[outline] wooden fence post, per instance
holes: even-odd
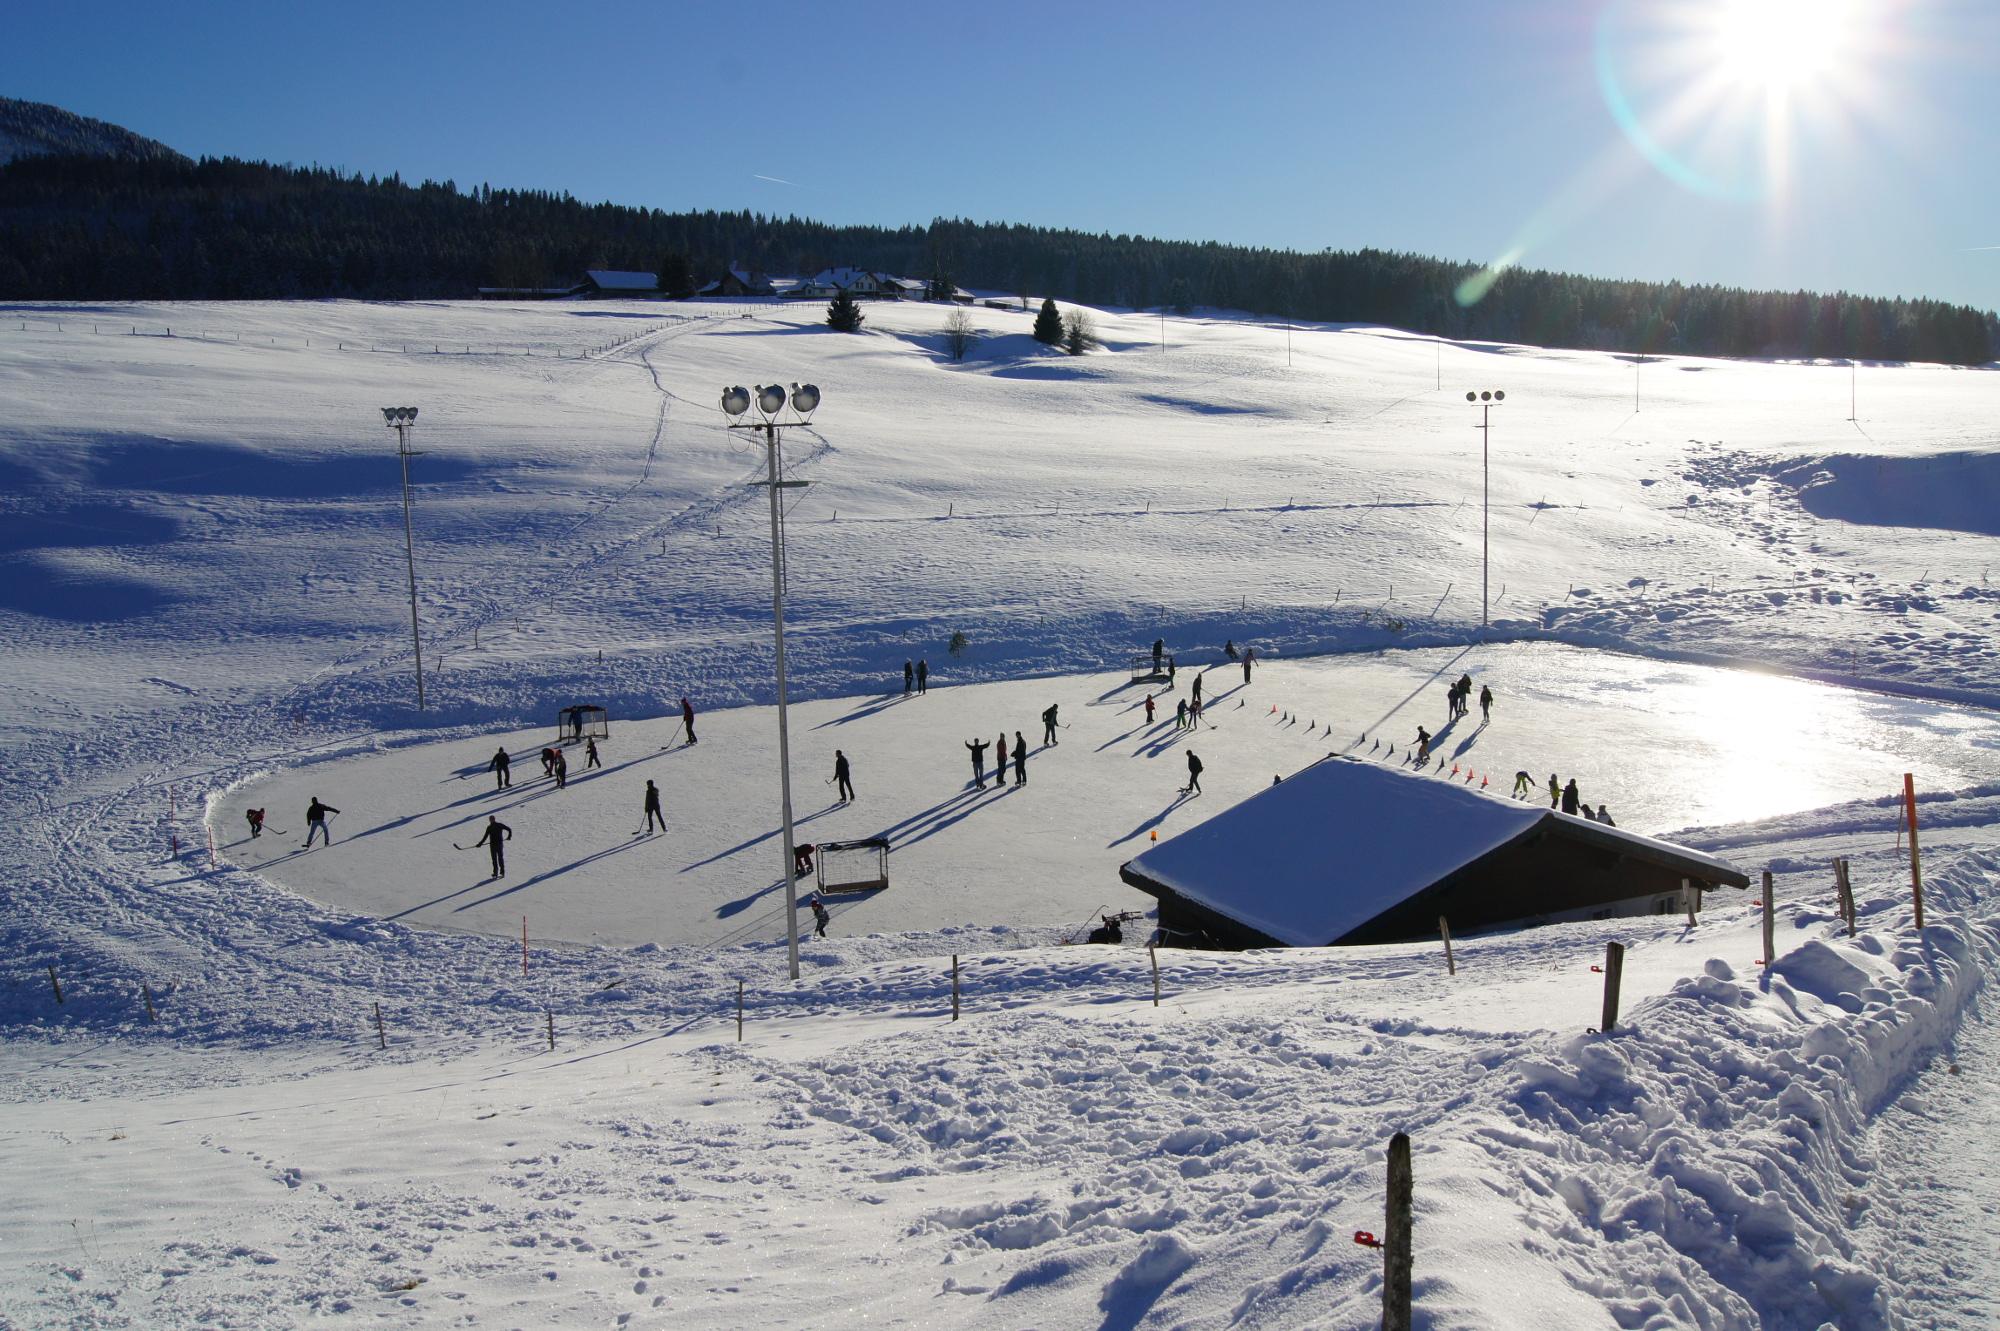
[[[1607,946],[1606,958],[1604,966],[1604,999],[1599,1033],[1610,1034],[1615,1029],[1619,1011],[1619,994],[1622,975],[1622,963],[1625,949],[1623,944],[1611,941]]]
[[[1448,974],[1455,976],[1455,962],[1448,922],[1445,916],[1439,916],[1439,926],[1447,962]]]
[[[545,1009],[545,1015],[547,1023],[547,1039],[549,1051],[554,1052],[555,1045],[552,1009]]]
[[[377,1029],[378,1037],[378,1049],[386,1049],[386,1037],[384,1024],[378,1000],[374,1005],[374,1023]]]
[[[1149,944],[1148,948],[1153,990],[1152,1001],[1153,1006],[1157,1008],[1160,1003],[1160,980],[1156,945]]]
[[[952,954],[951,983],[952,1015],[951,1019],[954,1023],[959,1020],[960,1008],[959,966],[957,954]]]
[[[736,1001],[736,1022],[737,1042],[742,1042],[743,1036],[744,1014],[744,982],[739,978],[737,986]]]
[[[1856,913],[1848,862],[1844,856],[1834,861],[1838,909],[1847,927],[1848,936],[1853,937],[1855,933]]]
[[[524,914],[522,926],[522,946],[521,963],[523,977],[527,976],[529,967],[528,938],[528,919]]]
[[[1690,880],[1683,878],[1681,882],[1681,888],[1683,903],[1686,909],[1688,926],[1692,928],[1697,927],[1696,910],[1696,901]]]
[[[1774,928],[1773,877],[1768,867],[1762,874],[1763,900],[1762,926],[1763,948],[1763,964],[1767,969],[1775,959]]]
[[[1391,1139],[1388,1153],[1386,1222],[1384,1240],[1383,1331],[1411,1331],[1412,1268],[1413,1180],[1408,1133],[1398,1132]]]
[[[54,964],[49,962],[47,969],[55,1000],[59,1006],[64,1005],[65,1001]]]
[[[157,1022],[157,1017],[149,985],[142,982],[142,994],[144,999],[148,1022]]]
[[[1918,827],[1913,774],[1904,773],[1904,795],[1909,843],[1910,871],[1914,908],[1914,924],[1920,931],[1924,926],[1924,909],[1918,839]]]

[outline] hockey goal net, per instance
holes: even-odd
[[[862,891],[885,888],[889,885],[887,866],[889,844],[886,839],[871,838],[862,840],[819,843],[817,858],[817,887],[822,892]]]

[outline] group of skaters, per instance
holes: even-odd
[[[1595,809],[1581,800],[1577,780],[1573,777],[1563,784],[1556,773],[1551,773],[1546,788],[1551,800],[1551,808],[1609,826],[1616,826],[1606,803],[1600,803]],[[1528,799],[1534,790],[1534,782],[1526,770],[1518,770],[1515,777],[1512,794],[1515,799]]]
[[[1468,716],[1473,682],[1468,672],[1448,686],[1448,721]],[[1482,712],[1482,724],[1489,722],[1494,697],[1490,686],[1481,685],[1479,692],[1479,702]]]
[[[325,847],[331,843],[328,819],[339,814],[340,810],[321,801],[315,794],[310,800],[306,810],[307,839],[300,849],[311,849],[316,836]],[[244,811],[251,840],[260,838],[265,828],[266,810],[262,808],[251,808]],[[280,829],[272,829],[280,834],[286,834]]]
[[[903,695],[908,696],[915,694],[921,695],[926,693],[929,670],[926,659],[919,658],[914,664],[907,658],[903,664]]]

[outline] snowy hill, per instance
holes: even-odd
[[[182,155],[165,145],[108,122],[78,115],[52,105],[0,96],[0,165],[20,157],[54,153],[110,157],[128,160],[180,159]]]
[[[826,331],[817,306],[598,304],[14,306],[0,313],[1,678],[0,1021],[1,1166],[19,1202],[0,1216],[0,1313],[24,1326],[394,1324],[1372,1326],[1381,1259],[1347,1237],[1381,1225],[1381,1147],[1399,1127],[1418,1140],[1418,1307],[1431,1326],[1983,1326],[1992,1229],[1977,1197],[1898,1152],[1882,1126],[1952,1101],[1954,1058],[1992,1104],[1991,1025],[1976,1003],[1996,950],[1995,538],[1980,520],[1999,381],[1991,370],[1649,360],[1211,318],[1097,313],[1105,350],[1071,359],[1031,342],[1028,314],[976,309],[985,338],[962,364],[944,354],[938,308],[872,305],[862,335]],[[1363,735],[1402,744],[1443,710],[1436,672],[1462,657],[1501,693],[1492,728],[1447,740],[1480,774],[1571,773],[1638,830],[1671,834],[1776,877],[1777,953],[1765,967],[1757,907],[1714,901],[1701,920],[1602,921],[1466,941],[1455,978],[1429,945],[1231,956],[1164,952],[1157,1011],[1144,951],[1057,946],[1092,907],[1120,900],[1115,863],[1200,816],[1171,804],[1185,746],[1208,751],[1216,807]],[[793,984],[778,937],[764,459],[714,405],[726,385],[815,381],[826,404],[788,439],[787,569],[796,779],[817,796],[835,744],[856,757],[862,801],[822,820],[842,834],[915,829],[884,894],[843,908]],[[526,767],[560,705],[608,705],[613,773],[513,796],[521,885],[630,837],[641,775],[667,772],[670,834],[487,903],[474,856],[438,850],[499,804],[478,764],[504,741]],[[1192,739],[1149,730],[1124,670],[1155,636],[1199,666],[1226,640],[1257,645],[1266,671]],[[420,405],[412,478],[429,711],[413,708],[398,464],[377,407]],[[965,742],[1004,725],[1036,739],[1028,786],[967,798]],[[287,832],[310,793],[345,809],[331,851],[236,843],[253,799]],[[1905,770],[1920,777],[1930,916],[1914,928],[1894,794]],[[1493,389],[1490,629],[1481,630],[1481,454],[1465,390]],[[1620,1033],[1594,1037],[1605,943],[1630,945]],[[1863,909],[1856,937],[1834,919],[1829,860],[1851,859]],[[1955,1114],[1936,1147],[1978,1161],[1991,1121]],[[698,752],[663,751],[682,694],[708,723]],[[937,671],[928,698],[900,701],[900,663],[917,655]],[[1033,721],[1047,697],[1074,729],[1043,751]],[[949,1021],[954,954],[966,1012]]]

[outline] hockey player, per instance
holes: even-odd
[[[1015,744],[1013,755],[1016,786],[1024,785],[1026,781],[1026,760],[1028,752],[1025,740],[1021,732],[1017,730],[1015,734]]]
[[[976,789],[983,790],[985,786],[985,758],[988,744],[982,740],[965,742],[965,746],[970,753],[974,776]]]
[[[1053,704],[1040,715],[1044,725],[1044,745],[1054,746],[1059,743],[1056,734],[1058,723],[1058,705]]]
[[[504,746],[497,750],[488,767],[496,775],[496,789],[510,788],[511,782],[511,760]]]
[[[1189,780],[1185,793],[1196,795],[1201,794],[1200,777],[1203,767],[1202,760],[1190,749],[1187,755],[1187,762],[1189,773]]]
[[[695,713],[689,699],[684,696],[680,701],[686,740],[686,744],[691,746],[697,743],[695,729]]]
[[[650,779],[646,783],[646,789],[644,797],[644,811],[646,819],[646,834],[650,835],[654,830],[654,823],[657,819],[660,832],[667,829],[661,809],[661,795],[654,781]]]
[[[260,809],[246,809],[245,815],[248,823],[250,836],[253,839],[259,838],[262,833],[265,815],[265,810]]]
[[[851,802],[854,798],[854,791],[851,781],[851,771],[849,761],[841,750],[836,749],[835,755],[834,774],[838,796],[841,802]]]
[[[586,770],[593,768],[600,768],[602,764],[594,737],[586,738]]]
[[[512,837],[511,828],[499,822],[497,816],[489,815],[489,822],[480,840],[475,843],[475,847],[484,846],[488,847],[491,863],[491,878],[498,879],[505,878],[504,842]]]
[[[303,848],[310,848],[315,831],[323,838],[323,844],[330,846],[330,835],[326,819],[329,814],[337,816],[341,810],[323,804],[316,795],[311,798],[306,814],[306,820],[308,828],[308,839]]]
[[[1008,756],[1006,732],[1002,729],[998,734],[994,743],[995,765],[995,786],[1004,786],[1006,782],[1006,774],[1008,762]]]

